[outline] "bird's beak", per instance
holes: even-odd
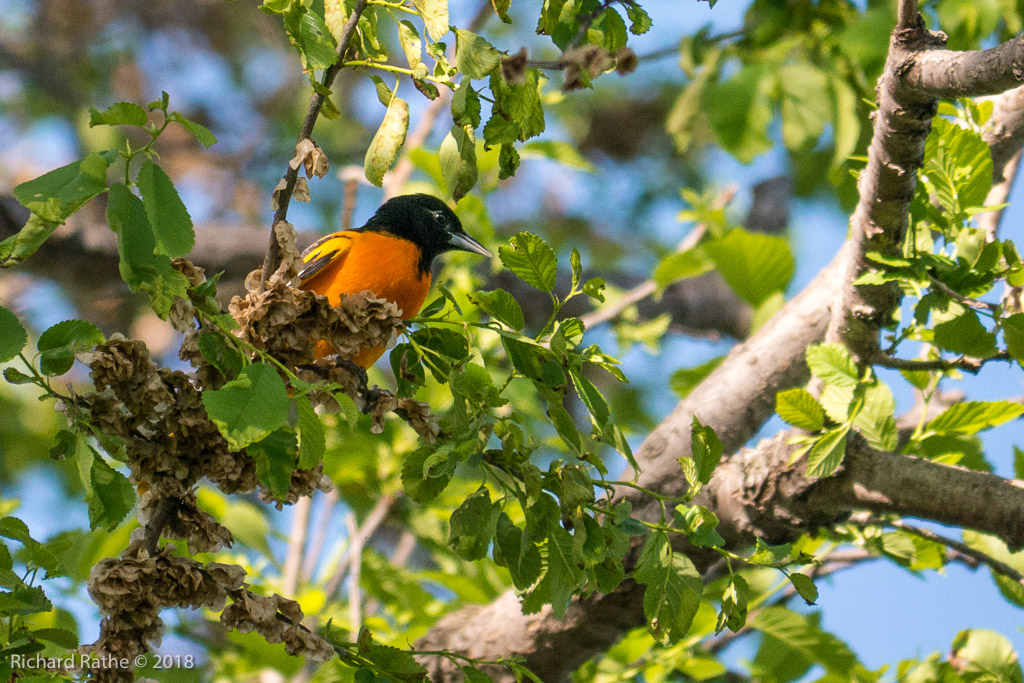
[[[448,241],[448,245],[453,249],[461,250],[478,254],[489,258],[493,258],[493,254],[482,245],[463,231],[462,233],[453,233]]]

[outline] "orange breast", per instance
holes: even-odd
[[[410,241],[380,232],[343,233],[352,239],[345,254],[326,266],[318,273],[303,283],[303,288],[328,297],[331,305],[337,305],[342,295],[368,290],[377,296],[395,302],[405,319],[415,316],[421,308],[429,291],[431,277],[429,273],[421,273],[419,266],[421,255],[420,249]],[[352,360],[364,368],[370,367],[385,351],[384,347],[365,348]],[[328,355],[333,351],[326,343],[321,342],[316,349],[316,358]]]

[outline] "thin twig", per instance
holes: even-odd
[[[918,15],[918,5],[917,0],[899,0],[898,6],[897,29],[908,29],[913,28],[916,23]]]
[[[367,542],[387,516],[400,498],[396,496],[388,496],[381,497],[367,516],[358,531],[360,549]],[[324,587],[325,594],[330,598],[336,594],[343,580],[353,561],[354,542],[350,539],[349,544]]]
[[[615,319],[631,306],[654,294],[658,288],[657,283],[652,279],[648,279],[625,293],[609,305],[598,308],[580,317],[585,329],[589,330],[601,324]],[[698,223],[676,247],[676,252],[684,252],[697,246],[706,233],[707,227],[704,223]],[[723,208],[731,201],[737,190],[736,186],[729,186],[722,193],[715,204],[715,208]]]
[[[310,581],[316,569],[330,526],[336,506],[339,500],[337,489],[332,487],[330,491],[324,496],[321,515],[316,530],[308,547],[303,564],[302,577],[304,581]]]
[[[362,552],[362,542],[361,533],[353,513],[349,512],[346,516],[346,525],[350,539],[350,552],[351,558],[349,576],[349,613],[350,629],[352,633],[358,633],[361,626],[361,599],[359,587]]]
[[[915,371],[932,371],[961,370],[975,375],[984,364],[993,361],[1009,361],[1013,360],[1007,352],[1000,352],[988,358],[974,358],[966,356],[962,356],[956,359],[934,359],[922,360],[897,358],[880,351],[870,359],[871,364],[897,369]]]
[[[998,311],[1000,305],[981,301],[964,296],[933,276],[929,275],[929,279],[933,288],[949,298],[962,304],[969,307],[981,310],[986,310],[994,312]]]
[[[293,168],[290,163],[284,177],[284,188],[278,193],[278,207],[271,222],[270,239],[263,267],[262,281],[265,282],[277,268],[281,260],[281,252],[274,227],[279,223],[286,220],[287,213],[298,176],[299,167]],[[342,67],[343,57],[354,34],[359,19],[369,0],[356,0],[353,10],[342,29],[336,52],[339,60],[324,71],[322,82],[325,88],[329,90],[335,78]],[[297,143],[310,137],[323,105],[326,96],[314,90],[310,97],[309,107],[298,136]]]
[[[303,496],[294,504],[292,522],[290,530],[287,551],[282,573],[282,590],[285,597],[293,597],[297,590],[303,553],[308,533],[311,502],[311,496]]]
[[[871,520],[876,524],[885,525],[908,532],[921,538],[939,543],[954,550],[960,554],[987,566],[995,572],[1006,576],[1024,587],[1024,574],[1007,564],[981,551],[975,549],[958,540],[947,537],[926,529],[907,524],[900,520]]]

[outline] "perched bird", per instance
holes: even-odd
[[[405,320],[415,316],[422,307],[431,283],[431,266],[434,258],[447,251],[461,250],[492,257],[489,251],[465,232],[457,216],[443,201],[427,194],[413,194],[395,197],[384,203],[364,226],[327,235],[312,244],[302,254],[304,267],[299,274],[301,288],[327,297],[331,305],[338,305],[342,295],[368,290],[377,296],[395,302]],[[369,368],[385,351],[383,346],[361,349],[352,360],[363,368]],[[328,344],[320,342],[315,350],[317,359],[333,352]]]

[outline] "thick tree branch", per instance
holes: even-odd
[[[1021,85],[1024,80],[1024,34],[998,46],[986,50],[961,52],[938,49],[933,49],[920,53],[910,62],[905,65],[904,81],[908,87],[924,95],[939,98],[971,97],[1001,93]]]
[[[901,243],[936,100],[934,93],[915,91],[904,79],[916,56],[941,44],[938,37],[925,31],[911,1],[901,3],[901,27],[894,33],[889,61],[878,88],[879,104],[868,164],[859,184],[861,200],[853,217],[853,238],[811,284],[748,341],[735,347],[722,364],[650,434],[635,454],[643,471],[638,483],[669,497],[686,491],[677,460],[690,454],[690,424],[694,414],[717,431],[726,452],[733,452],[754,435],[773,411],[777,391],[804,383],[808,378],[803,356],[807,345],[823,340],[831,318],[834,335],[868,359],[875,354],[879,329],[899,303],[899,293],[883,288],[861,291],[848,286],[863,267],[866,251],[896,252]],[[719,531],[732,547],[741,547],[757,536],[775,542],[795,540],[807,529],[830,526],[858,509],[921,517],[996,534],[1014,548],[1024,546],[1024,484],[980,473],[895,454],[869,452],[861,445],[850,445],[842,472],[826,480],[808,480],[804,462],[789,466],[788,434],[781,434],[754,449],[744,451],[724,462],[696,500],[714,510],[721,520]],[[462,609],[438,622],[418,644],[426,649],[453,648],[484,659],[521,653],[527,665],[545,681],[561,681],[583,661],[614,643],[626,630],[642,623],[642,590],[628,579],[609,595],[597,595],[572,604],[564,620],[556,621],[548,610],[524,616],[512,591],[487,606]],[[698,548],[686,548],[687,554],[707,579],[714,577],[717,555]],[[649,519],[658,515],[658,503],[632,490],[622,495],[633,503],[636,516]],[[435,680],[456,680],[441,661],[430,662]]]
[[[280,264],[281,254],[274,227],[280,222],[285,221],[301,164],[293,168],[290,163],[284,177],[284,186],[278,195],[278,207],[271,222],[270,239],[263,267],[263,281],[267,280]],[[328,91],[342,66],[344,57],[360,17],[367,5],[367,0],[357,0],[343,27],[336,51],[339,60],[325,70],[321,82]],[[310,137],[325,100],[325,95],[315,90],[310,97],[309,107],[298,136],[297,143]]]

